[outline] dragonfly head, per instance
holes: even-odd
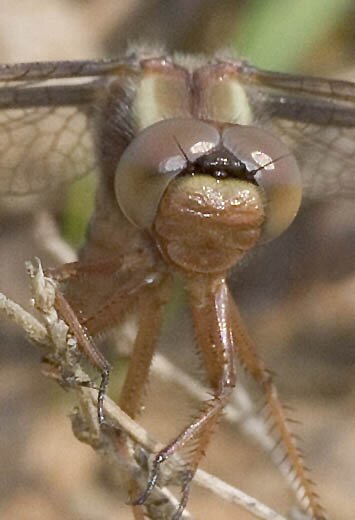
[[[273,239],[285,230],[293,220],[299,208],[301,200],[301,179],[296,161],[285,145],[278,138],[259,128],[243,125],[225,125],[189,118],[175,118],[161,121],[150,126],[138,134],[122,155],[116,172],[115,189],[119,206],[128,219],[135,225],[152,233],[165,259],[183,270],[202,272],[226,271],[234,265],[259,242]]]

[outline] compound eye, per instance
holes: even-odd
[[[170,182],[186,167],[188,161],[192,162],[202,155],[206,154],[218,145],[220,140],[220,135],[217,129],[211,125],[202,121],[186,118],[177,118],[160,121],[148,127],[139,133],[128,146],[122,155],[117,167],[115,175],[115,193],[119,206],[129,221],[143,229],[148,229],[152,227],[162,195]]]
[[[226,128],[222,134],[223,145],[245,164],[248,171],[255,174],[254,178],[257,185],[263,189],[265,196],[265,221],[261,237],[261,242],[269,241],[281,234],[293,221],[299,209],[302,195],[302,178],[296,160],[285,144],[278,138],[265,130],[250,126],[234,125]]]

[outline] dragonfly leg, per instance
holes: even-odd
[[[205,278],[201,281],[194,279],[188,280],[188,290],[198,346],[202,353],[213,392],[213,397],[206,401],[199,415],[169,444],[155,456],[146,488],[143,492],[132,504],[141,505],[145,503],[158,482],[161,465],[174,455],[181,453],[183,462],[186,467],[182,474],[182,497],[179,505],[173,516],[173,520],[178,520],[181,516],[187,501],[191,482],[228,398],[235,385],[234,345],[229,321],[229,313],[225,303],[228,303],[228,293],[224,278]]]
[[[149,377],[150,368],[161,328],[163,317],[163,311],[169,292],[169,284],[162,284],[158,289],[142,298],[140,303],[141,313],[138,325],[138,332],[134,343],[132,356],[121,394],[119,400],[119,407],[134,419],[140,413]],[[132,505],[134,517],[138,519],[144,519],[145,517],[143,508],[138,504]],[[133,479],[128,486],[130,499],[137,493],[138,485]]]
[[[77,341],[79,348],[86,356],[89,361],[101,374],[98,396],[98,420],[100,424],[104,424],[104,399],[108,384],[111,367],[109,363],[97,347],[92,337],[119,323],[135,303],[139,302],[141,295],[150,294],[159,287],[154,281],[150,271],[143,269],[133,273],[127,273],[120,262],[115,261],[88,263],[74,262],[52,270],[47,270],[47,274],[60,283],[56,293],[55,305],[59,315],[66,322]],[[64,284],[62,292],[61,283]]]
[[[103,411],[105,393],[109,382],[109,377],[111,366],[82,326],[77,317],[63,293],[59,290],[56,291],[55,305],[58,312],[61,317],[69,327],[71,332],[77,340],[80,349],[86,356],[91,363],[101,374],[101,380],[98,395],[98,421],[100,425],[104,423],[104,409]]]
[[[122,267],[122,258],[115,259],[117,260],[99,262],[87,263],[77,261],[64,264],[58,267],[50,267],[45,269],[45,275],[59,282],[63,282],[75,278],[101,275],[105,276],[109,276]]]
[[[138,332],[134,343],[132,356],[121,394],[119,400],[119,405],[130,417],[135,418],[140,412],[148,380],[151,363],[162,325],[163,311],[168,295],[170,291],[169,284],[161,284],[158,289],[142,297],[140,304],[141,314],[138,325]]]
[[[296,443],[296,439],[289,426],[290,420],[286,415],[270,373],[265,367],[258,355],[257,350],[244,325],[236,305],[230,294],[230,307],[232,315],[233,325],[233,333],[235,340],[237,356],[250,374],[256,381],[261,388],[265,398],[270,414],[273,419],[280,437],[277,442],[284,445],[287,458],[294,473],[297,485],[297,491],[301,491],[306,508],[314,520],[325,520],[325,514],[323,508],[319,502],[318,497],[313,488],[313,483],[309,477],[308,472],[304,464],[302,455]]]

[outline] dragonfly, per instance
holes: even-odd
[[[78,261],[45,271],[57,284],[55,306],[60,317],[66,322],[84,355],[101,374],[97,408],[98,423],[105,425],[104,401],[112,368],[97,346],[94,337],[121,323],[133,309],[139,317],[130,365],[119,400],[120,407],[134,419],[141,413],[151,365],[166,308],[176,276],[183,280],[195,333],[195,342],[202,359],[212,393],[196,417],[163,449],[156,453],[145,488],[131,498],[134,513],[139,519],[159,481],[161,467],[178,454],[184,462],[181,480],[181,499],[172,519],[179,520],[186,506],[191,482],[237,381],[237,359],[261,390],[302,495],[304,508],[312,519],[322,520],[326,517],[302,459],[275,386],[240,315],[228,285],[229,273],[258,245],[278,237],[295,219],[303,196],[319,198],[355,192],[355,83],[261,70],[222,52],[211,57],[195,57],[136,47],[118,59],[7,64],[0,66],[0,193],[4,196],[46,192],[95,170],[98,176],[94,210]]]

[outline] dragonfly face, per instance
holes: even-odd
[[[92,337],[119,322],[128,307],[137,306],[141,319],[131,365],[119,404],[133,418],[140,410],[170,279],[176,271],[184,275],[198,346],[201,351],[214,397],[207,402],[200,417],[176,437],[168,447],[157,455],[147,488],[135,503],[142,508],[156,484],[160,465],[174,453],[191,444],[195,447],[187,456],[182,499],[174,518],[180,518],[187,499],[188,486],[235,382],[235,346],[242,362],[261,387],[300,487],[304,488],[305,508],[318,520],[324,517],[287,426],[274,386],[243,327],[225,282],[229,270],[258,243],[278,236],[292,222],[300,205],[302,188],[306,196],[323,196],[346,193],[354,188],[355,84],[344,82],[261,71],[243,62],[227,58],[198,59],[180,56],[159,56],[133,52],[119,60],[20,64],[0,66],[0,191],[5,195],[21,195],[51,188],[96,169],[99,173],[95,210],[79,263],[65,265],[50,273],[59,283],[57,310],[70,327],[82,349],[103,375],[99,398],[99,422],[104,421],[103,401],[110,367],[88,336]]]

